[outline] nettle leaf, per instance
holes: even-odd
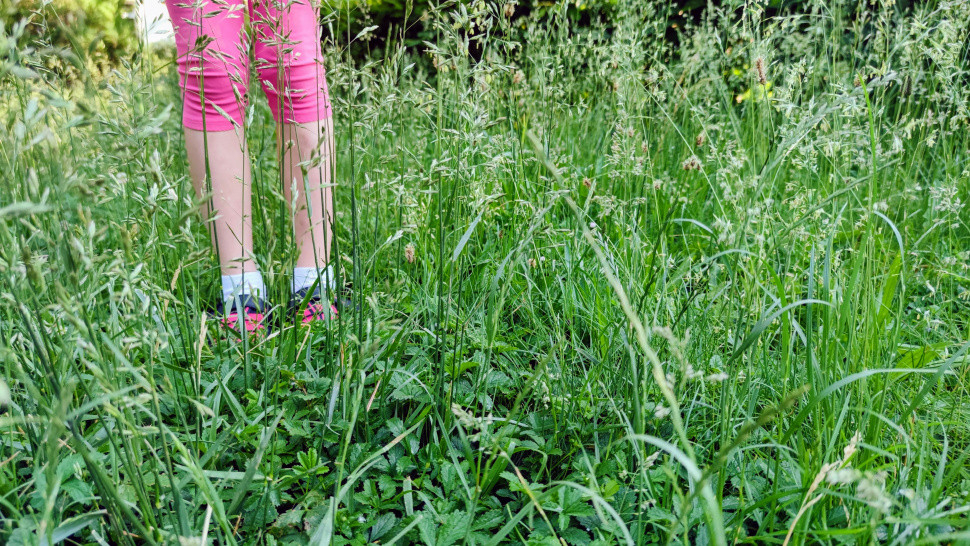
[[[417,466],[411,456],[402,456],[395,461],[394,468],[397,475],[402,475],[407,474],[414,471],[417,467]]]
[[[7,546],[33,546],[36,542],[36,537],[32,534],[36,526],[36,519],[32,516],[28,516],[20,519],[18,528],[11,533],[8,538]]]
[[[677,517],[670,511],[658,506],[654,506],[649,508],[645,511],[645,515],[651,520],[656,521],[673,522],[677,520]]]
[[[335,422],[330,426],[322,428],[324,446],[333,446],[339,443],[341,435],[347,424],[344,420],[335,420]]]
[[[288,435],[292,438],[307,438],[312,436],[312,434],[308,427],[308,423],[302,420],[298,421],[294,419],[283,419],[282,424]]]
[[[450,546],[464,538],[470,526],[472,518],[470,514],[464,511],[457,511],[448,514],[443,517],[443,522],[439,532],[436,546]]]
[[[350,539],[338,534],[333,537],[331,544],[333,546],[365,546],[368,541],[363,535],[354,535]]]
[[[397,521],[397,519],[395,515],[391,513],[386,513],[376,518],[376,519],[370,528],[369,537],[370,542],[376,541],[384,536],[393,528]]]
[[[347,468],[357,468],[363,461],[363,459],[367,457],[369,449],[369,444],[363,443],[354,443],[350,450],[350,452],[347,461]]]
[[[520,434],[525,437],[531,438],[534,443],[537,447],[545,444],[549,442],[549,438],[544,438],[542,434],[537,431],[529,428],[525,428],[520,430]]]
[[[392,469],[396,468],[397,462],[401,457],[405,455],[405,451],[403,446],[399,443],[390,448],[385,454],[385,458],[386,458],[390,468]]]
[[[419,535],[423,543],[427,546],[437,546],[436,526],[436,519],[432,513],[428,511],[421,511],[416,514],[420,519],[417,524]]]
[[[324,397],[328,395],[332,382],[331,378],[327,377],[316,377],[312,378],[303,379],[303,385],[307,392],[316,396],[317,397]]]
[[[519,453],[525,451],[533,451],[542,455],[547,454],[543,451],[542,447],[533,441],[529,440],[520,440],[520,442],[515,448],[513,453]]]
[[[267,495],[252,494],[248,500],[244,501],[243,510],[243,520],[250,525],[261,527],[268,526],[279,516],[276,508],[280,503],[278,496],[272,493]]]
[[[437,499],[444,499],[445,496],[442,489],[434,480],[430,479],[420,479],[420,485],[423,491]]]
[[[61,480],[65,480],[75,474],[76,470],[83,468],[84,463],[80,454],[73,454],[64,458],[58,463],[56,471]]]
[[[81,503],[92,499],[93,495],[92,488],[88,483],[78,480],[70,480],[61,484],[61,489],[75,502]]]
[[[509,485],[509,490],[513,492],[524,493],[525,489],[522,483],[516,475],[508,471],[504,471],[500,475],[507,480]],[[528,483],[528,488],[534,492],[542,490],[543,488],[540,484],[532,483]]]
[[[392,437],[396,437],[404,433],[406,427],[401,419],[397,417],[386,420],[384,425],[387,429]]]
[[[308,505],[311,508],[306,512],[304,528],[307,529],[316,529],[327,514],[329,509],[329,502],[321,497],[316,505]]]
[[[373,469],[384,473],[390,472],[391,468],[391,465],[386,456],[381,456],[374,462]]]
[[[504,388],[513,387],[513,382],[508,375],[503,372],[496,370],[490,370],[486,376],[486,384],[488,388],[496,388],[504,392]]]
[[[300,507],[295,507],[279,515],[271,527],[277,528],[294,527],[301,527],[303,522],[303,516],[306,511]]]
[[[392,418],[387,421],[385,425],[392,438],[395,438],[403,434],[406,429],[405,423],[399,418]],[[412,455],[416,453],[420,447],[420,440],[419,435],[411,434],[404,439],[401,445],[406,446],[408,453]]]
[[[463,487],[459,478],[459,472],[463,471],[451,463],[446,463],[442,465],[441,479],[443,488],[447,491],[452,492],[458,491]]]
[[[594,509],[581,491],[571,487],[564,487],[560,489],[561,508],[563,514],[574,516],[592,516],[594,513]]]
[[[607,480],[606,484],[602,485],[600,489],[600,494],[603,498],[607,500],[611,500],[616,493],[619,492],[621,486],[619,482],[611,478]]]
[[[421,447],[421,443],[420,436],[416,434],[412,434],[405,438],[403,443],[407,446],[408,450],[411,455],[414,455],[418,453]]]
[[[488,394],[484,391],[475,391],[472,396],[472,400],[476,403],[481,406],[484,411],[491,411],[495,409],[494,399]],[[471,406],[471,403],[467,403],[465,404]]]
[[[530,535],[529,540],[525,543],[529,546],[561,546],[561,543],[553,536],[545,531],[537,530]]]
[[[392,477],[387,474],[382,474],[378,477],[377,482],[382,494],[381,496],[383,499],[387,499],[395,494],[397,490],[399,482],[397,479]]]
[[[430,399],[425,391],[420,385],[413,381],[405,383],[402,383],[400,387],[396,388],[391,392],[390,397],[392,400],[407,401],[415,401],[429,403]]]
[[[477,515],[473,523],[474,529],[483,530],[499,528],[507,522],[508,516],[500,510],[496,509],[492,509]]]
[[[354,493],[354,499],[359,502],[365,504],[375,504],[378,499],[376,487],[374,481],[370,479],[363,481],[360,492]]]
[[[475,390],[471,383],[465,379],[461,379],[454,383],[454,391],[457,398],[459,396],[463,399],[472,394]]]
[[[574,527],[570,527],[562,530],[558,535],[564,540],[566,544],[575,545],[588,545],[592,540],[588,532],[582,530]]]

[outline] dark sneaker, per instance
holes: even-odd
[[[226,327],[241,332],[239,326],[241,322],[248,334],[267,332],[269,306],[264,300],[247,294],[234,298],[232,306],[226,314],[223,305],[219,305],[219,315],[222,319],[222,324]]]
[[[338,312],[336,305],[324,302],[318,287],[311,292],[310,288],[304,288],[295,293],[291,301],[291,308],[296,316],[303,325],[310,325],[314,322],[319,321],[327,321],[336,319]]]

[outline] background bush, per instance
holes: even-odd
[[[0,9],[0,21],[8,27],[22,20],[29,22],[28,34],[37,45],[92,57],[98,63],[113,63],[139,50],[133,15],[134,0],[9,0]],[[350,43],[356,56],[381,49],[389,36],[396,38],[403,37],[407,43],[415,45],[430,38],[430,32],[419,20],[435,2],[427,0],[321,0],[321,13],[327,36],[335,43]],[[544,16],[560,8],[575,29],[587,28],[593,20],[609,21],[616,9],[616,0],[580,0],[562,3],[537,0],[513,0],[502,4],[503,8],[523,22],[527,16]],[[677,0],[666,3],[668,30],[672,30],[689,18],[698,15],[705,4],[702,0]],[[459,11],[464,7],[474,10],[481,0],[444,2],[443,11]]]
[[[32,36],[35,44],[56,49],[67,49],[77,53],[93,54],[97,59],[116,61],[119,56],[126,55],[138,48],[134,22],[130,15],[131,7],[129,0],[5,0],[0,8],[0,22],[9,27],[22,20],[29,21],[28,35]]]

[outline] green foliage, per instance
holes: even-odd
[[[0,344],[0,467],[0,542],[7,544],[527,544],[784,543],[961,543],[970,533],[970,430],[967,335],[970,296],[967,47],[967,3],[902,12],[890,3],[811,2],[767,16],[761,3],[710,9],[700,20],[677,25],[678,41],[667,41],[669,6],[619,1],[609,22],[592,16],[580,33],[567,5],[510,18],[502,5],[481,3],[430,11],[421,25],[427,44],[391,43],[369,58],[353,57],[341,36],[327,51],[339,149],[335,262],[353,301],[335,321],[309,329],[282,324],[271,336],[237,342],[207,313],[219,277],[185,165],[174,67],[140,55],[95,78],[82,61],[85,42],[61,52],[39,48],[28,24],[3,25],[0,56]],[[292,229],[279,187],[279,150],[268,112],[255,87],[247,132],[254,168],[257,256],[278,310],[287,302]],[[50,54],[71,62],[78,74],[46,70]]]
[[[130,16],[131,7],[128,0],[10,0],[4,2],[0,8],[0,21],[9,28],[22,20],[28,20],[28,34],[36,45],[54,50],[74,50],[87,56],[93,56],[100,61],[117,61],[128,56],[138,48],[133,20]]]

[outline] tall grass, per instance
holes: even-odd
[[[349,55],[353,35],[327,41],[328,73],[337,121],[335,260],[353,301],[333,324],[309,329],[284,326],[267,338],[230,342],[206,312],[216,296],[218,271],[187,175],[177,111],[178,93],[170,52],[139,51],[107,75],[88,71],[84,51],[50,51],[35,39],[42,17],[2,31],[0,169],[0,377],[10,393],[0,422],[0,536],[6,544],[364,544],[922,543],[970,542],[968,448],[968,194],[968,3],[808,2],[770,14],[760,2],[709,6],[701,20],[671,30],[667,4],[620,1],[611,17],[577,29],[562,9],[516,18],[515,6],[477,2],[440,6],[410,18],[436,40],[412,47],[395,40],[366,59]],[[277,305],[285,304],[293,248],[278,175],[280,154],[266,104],[255,100],[247,130],[254,167],[257,258]]]

